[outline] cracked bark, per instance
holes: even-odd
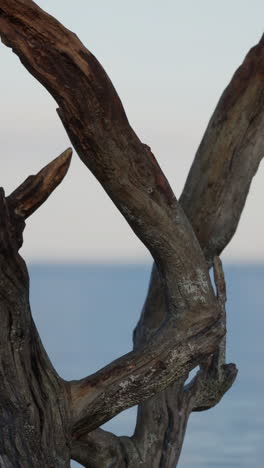
[[[16,53],[29,72],[45,86],[59,105],[58,113],[79,156],[96,177],[136,234],[150,251],[155,261],[148,293],[139,323],[134,333],[134,350],[98,372],[79,381],[65,382],[57,375],[45,353],[32,320],[28,300],[28,282],[26,268],[17,251],[21,245],[25,219],[36,210],[66,173],[69,162],[70,150],[6,198],[1,194],[1,221],[0,230],[2,250],[0,288],[4,325],[1,338],[3,359],[0,371],[5,378],[0,397],[2,419],[0,429],[5,436],[0,438],[0,452],[3,466],[67,466],[71,457],[88,467],[176,467],[190,412],[207,409],[216,404],[232,384],[236,375],[235,365],[225,365],[225,303],[224,280],[220,264],[216,259],[214,265],[217,293],[215,297],[207,270],[230,240],[236,229],[251,182],[263,153],[263,39],[251,50],[221,98],[196,155],[179,204],[149,147],[140,141],[130,126],[117,93],[102,67],[75,35],[29,0],[0,0],[0,32],[2,41]],[[125,408],[140,403],[134,437],[118,437],[97,428]],[[201,369],[189,385],[184,385],[189,371],[199,363]],[[5,361],[13,364],[11,373],[6,372]],[[29,423],[31,434],[22,430]],[[12,391],[16,386],[15,401]]]
[[[230,83],[222,95],[209,123],[196,155],[180,199],[181,204],[186,214],[191,222],[204,253],[209,267],[211,267],[214,255],[219,255],[229,242],[236,230],[252,180],[257,170],[264,153],[264,91],[263,87],[264,69],[264,35],[260,42],[250,50],[244,61],[234,75]],[[148,293],[141,317],[134,333],[135,343],[147,340],[153,331],[157,329],[165,313],[165,300],[163,295],[158,273],[154,264]],[[166,430],[166,421],[155,424],[155,411],[159,412],[160,408],[155,404],[153,413],[146,411],[147,415],[142,424],[146,432],[161,430],[160,424]],[[231,364],[225,368],[226,379],[219,381],[219,400],[232,383],[236,374],[236,367]],[[215,404],[210,403],[211,392],[208,387],[208,383],[213,381],[203,372],[199,372],[200,384],[204,381],[203,402],[204,409],[208,409]],[[164,406],[169,397],[170,405],[174,407],[175,414],[183,412],[182,405],[177,405],[177,400],[167,395],[167,390],[160,395],[160,407]],[[176,462],[172,455],[164,466],[174,467]],[[152,400],[141,405],[152,407]],[[195,392],[195,386],[188,387],[189,392]],[[180,455],[181,445],[179,445],[176,461]],[[172,433],[171,438],[173,443],[176,433]],[[208,401],[206,401],[206,387],[208,391]],[[187,420],[190,415],[185,411]],[[210,377],[214,374],[211,368]]]
[[[68,397],[66,388],[54,369],[45,352],[32,318],[29,303],[29,280],[26,265],[18,253],[22,240],[22,233],[25,225],[24,220],[28,213],[36,210],[36,203],[39,207],[64,177],[70,162],[71,151],[68,150],[37,175],[32,176],[6,199],[2,188],[0,194],[0,318],[1,323],[0,334],[0,435],[0,467],[18,467],[35,466],[43,467],[52,466],[61,467],[69,466],[70,448],[69,440]]]

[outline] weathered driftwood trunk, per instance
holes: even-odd
[[[25,225],[24,221],[47,197],[63,177],[68,167],[72,151],[68,150],[36,176],[29,178],[9,197],[5,198],[3,188],[0,193],[0,306],[0,419],[0,467],[69,466],[70,453],[69,432],[69,418],[67,389],[53,368],[43,348],[32,318],[29,303],[29,279],[25,263],[17,252],[22,243],[22,233]]]
[[[94,374],[79,381],[65,382],[57,375],[44,350],[31,316],[29,301],[29,281],[26,267],[18,252],[21,245],[25,219],[35,211],[64,177],[70,162],[71,150],[66,151],[38,174],[30,178],[8,197],[1,191],[0,204],[0,424],[0,467],[68,467],[71,458],[90,468],[130,467],[173,468],[177,464],[190,412],[204,410],[216,405],[232,384],[237,372],[234,364],[225,364],[225,284],[219,255],[233,236],[240,218],[251,182],[263,154],[263,108],[264,40],[251,50],[221,98],[196,155],[179,203],[149,147],[140,141],[130,126],[119,98],[110,80],[96,59],[71,32],[29,0],[0,0],[0,32],[2,41],[18,55],[25,66],[47,89],[58,102],[58,113],[79,156],[99,181],[135,232],[152,254],[154,262],[148,293],[141,317],[134,333],[134,350]],[[128,407],[139,404],[137,424],[133,437],[118,437],[99,429],[100,425]],[[189,371],[197,365],[201,368],[191,383],[185,384]],[[217,294],[213,290],[208,271],[213,264]]]

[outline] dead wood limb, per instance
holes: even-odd
[[[43,347],[31,315],[29,300],[29,278],[25,263],[18,253],[18,240],[22,235],[24,223],[18,223],[1,189],[0,194],[0,337],[0,451],[0,463],[3,468],[18,466],[31,466],[43,468],[50,466],[65,468],[69,459],[68,435],[69,431],[68,416],[69,401],[65,385],[54,369]]]
[[[137,235],[151,252],[164,277],[165,293],[170,299],[169,306],[177,313],[184,308],[190,310],[203,303],[213,300],[213,294],[202,253],[193,232],[168,183],[149,147],[140,142],[129,124],[117,93],[105,72],[95,58],[83,45],[76,36],[30,1],[1,0],[0,28],[2,40],[11,47],[31,73],[47,88],[59,104],[59,114],[68,133],[80,157],[97,178]]]
[[[207,365],[201,365],[201,371],[190,387],[182,387],[188,371],[198,363],[205,363],[204,357],[215,352],[224,332],[224,317],[218,318],[223,305],[220,270],[216,272],[219,300],[215,300],[204,258],[196,234],[210,266],[215,255],[220,253],[234,233],[254,174],[257,169],[263,150],[263,48],[263,40],[251,51],[219,102],[197,154],[181,198],[181,208],[149,147],[141,143],[130,126],[119,98],[112,84],[99,63],[74,35],[30,0],[0,0],[0,31],[3,42],[14,50],[28,70],[43,84],[58,102],[58,112],[68,134],[82,160],[97,178],[137,235],[151,252],[156,263],[149,292],[140,322],[135,333],[135,350],[95,374],[77,382],[69,382],[68,388],[71,395],[73,435],[76,444],[91,443],[91,436],[84,435],[120,411],[151,396],[177,378],[177,382],[155,399],[154,412],[150,417],[150,400],[139,408],[139,417],[144,434],[137,431],[129,443],[140,449],[166,466],[173,466],[178,458],[189,414],[194,409],[204,409],[219,399],[219,391],[223,393],[235,378],[235,370],[228,367],[229,377],[225,371],[223,348]],[[154,434],[155,430],[164,434],[164,443],[167,449],[174,440],[175,450],[160,451],[158,459],[155,443],[145,444],[145,435],[149,431]],[[19,211],[25,217],[34,211],[32,200],[29,208],[17,192],[13,199],[21,203]],[[157,417],[166,408],[167,417],[164,422]],[[211,397],[212,377],[218,384]],[[92,443],[99,443],[95,437]]]
[[[258,44],[250,50],[244,61],[235,74],[222,96],[210,121],[195,158],[180,199],[181,204],[192,225],[205,254],[209,268],[215,256],[219,255],[229,242],[236,230],[246,200],[250,185],[264,154],[264,90],[263,86],[264,68],[264,35]],[[166,312],[166,302],[162,288],[160,276],[155,265],[153,266],[149,289],[139,322],[134,332],[134,346],[144,343],[158,328]],[[233,364],[229,364],[224,370],[224,379],[218,382],[214,372],[209,376],[200,371],[195,383],[203,386],[203,391],[198,392],[188,387],[189,395],[200,395],[200,403],[197,397],[194,406],[206,409],[216,404],[232,384],[236,376],[237,370]],[[145,426],[145,431],[154,433],[162,428],[165,434],[168,429],[166,421],[155,424],[155,413],[150,417],[148,411],[146,417],[140,423]],[[164,407],[164,401],[168,401],[178,415],[183,413],[167,389],[160,394],[160,407],[157,404],[153,405],[153,412],[159,414],[160,408]],[[152,400],[142,404],[138,411],[144,413],[144,408],[152,405]],[[175,459],[167,460],[169,466],[175,466]],[[172,433],[171,440],[175,437]],[[180,452],[181,446],[177,446]]]
[[[8,208],[3,217],[4,222],[8,223],[8,230],[5,229],[6,234],[8,231],[9,247],[12,245],[16,256],[17,249],[21,247],[23,243],[23,233],[25,226],[25,220],[43,204],[53,191],[61,182],[66,174],[70,164],[72,152],[72,149],[67,149],[58,157],[46,166],[37,174],[33,176],[29,176],[24,182],[7,197],[4,197],[4,193],[3,191],[4,205],[7,204]],[[5,242],[2,240],[2,249],[7,241],[7,236],[5,236]]]
[[[61,182],[67,173],[71,160],[72,150],[69,148],[46,166],[34,176],[30,176],[14,191],[7,197],[7,201],[10,207],[12,208],[15,215],[21,218],[26,219],[43,204],[53,191]]]
[[[230,241],[235,232],[246,201],[251,182],[264,155],[264,89],[263,85],[264,75],[264,34],[258,44],[251,49],[243,62],[234,75],[230,83],[222,95],[212,116],[196,155],[180,199],[181,204],[192,225],[206,256],[209,265],[211,265],[214,257],[219,255]]]
[[[28,70],[46,87],[59,104],[59,115],[71,140],[82,160],[97,178],[137,235],[151,252],[157,264],[163,283],[163,288],[166,299],[166,316],[160,329],[150,342],[90,377],[70,384],[73,404],[74,432],[80,437],[84,431],[93,429],[122,410],[157,392],[195,365],[197,360],[213,351],[224,331],[219,329],[218,318],[219,312],[202,252],[190,225],[149,147],[141,143],[130,126],[119,98],[107,75],[95,58],[72,33],[30,1],[1,0],[0,28],[2,40],[14,50]]]

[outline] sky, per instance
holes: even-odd
[[[263,31],[264,0],[181,1],[175,0],[136,0],[132,2],[120,0],[79,0],[75,2],[64,0],[39,0],[35,2],[77,34],[84,44],[101,62],[111,79],[120,96],[131,124],[143,142],[150,145],[177,196],[181,193],[190,166],[209,119],[221,94],[250,48],[258,42]],[[28,220],[21,252],[25,259],[32,262],[147,262],[151,257],[98,183],[75,153],[67,177],[40,209]],[[36,172],[71,145],[56,112],[56,104],[45,89],[25,70],[11,50],[0,44],[1,75],[0,80],[1,104],[0,127],[1,157],[0,162],[1,183],[7,195],[20,184],[27,176]],[[253,182],[249,197],[236,235],[224,253],[224,260],[228,262],[245,262],[264,261],[264,222],[262,205],[264,172],[263,164]]]

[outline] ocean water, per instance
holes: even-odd
[[[78,379],[90,374],[114,359],[130,350],[132,345],[132,331],[138,319],[147,288],[150,270],[150,266],[108,265],[31,265],[29,268],[31,280],[31,302],[32,312],[43,342],[54,365],[61,376],[66,379]],[[228,317],[227,354],[228,362],[235,362],[240,370],[236,382],[217,407],[207,411],[192,414],[188,426],[179,468],[263,468],[264,452],[264,376],[263,372],[264,350],[263,342],[264,312],[264,265],[233,266],[225,267],[228,296],[227,309]],[[103,426],[119,435],[132,435],[135,422],[135,408],[131,408]],[[78,467],[78,463],[72,462],[72,467]]]

